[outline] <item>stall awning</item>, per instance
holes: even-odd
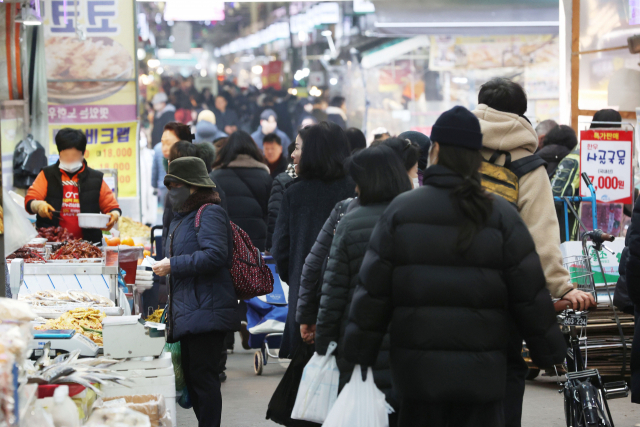
[[[401,1],[374,0],[376,12],[375,32],[379,35],[399,36],[424,35],[468,35],[473,36],[519,34],[557,34],[559,30],[559,11],[558,0],[412,0]]]
[[[366,69],[374,67],[381,64],[389,62],[422,47],[429,47],[429,37],[422,35],[406,39],[397,39],[370,50],[363,54],[361,63],[362,67]]]

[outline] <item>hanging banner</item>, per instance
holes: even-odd
[[[590,178],[596,190],[597,202],[632,204],[633,176],[632,166],[633,162],[633,131],[604,129],[602,130],[586,130],[580,132],[581,175],[585,171]],[[580,195],[584,197],[590,196],[589,191],[585,183],[581,179]]]
[[[45,0],[43,11],[43,25],[45,37],[45,45],[50,145],[50,155],[58,154],[52,138],[58,130],[64,127],[80,129],[86,133],[88,141],[86,159],[92,168],[117,168],[119,172],[118,197],[137,197],[137,111],[136,107],[137,95],[135,29],[134,0]]]
[[[134,30],[133,0],[78,0],[74,1],[46,0],[44,9],[45,51],[50,123],[77,123],[90,121],[94,123],[132,120],[136,120],[136,91]],[[90,112],[80,117],[88,106]]]
[[[84,156],[89,166],[95,169],[118,169],[118,197],[136,197],[138,176],[137,167],[137,122],[124,122],[126,123],[103,124],[81,124],[49,125],[50,153],[58,153],[54,142],[55,136],[60,129],[67,127],[81,130],[87,137],[87,148]]]

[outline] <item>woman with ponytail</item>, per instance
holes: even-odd
[[[534,362],[544,369],[563,362],[567,348],[559,330],[541,266],[532,238],[517,211],[504,199],[484,192],[480,182],[482,136],[477,118],[463,107],[456,107],[439,116],[432,130],[428,166],[424,174],[424,186],[397,196],[382,215],[373,231],[359,274],[359,283],[354,293],[341,354],[347,361],[365,366],[374,366],[384,336],[389,330],[391,346],[391,371],[394,388],[400,400],[399,426],[504,426],[503,406],[507,363],[505,352],[511,327],[517,328],[527,342]]]

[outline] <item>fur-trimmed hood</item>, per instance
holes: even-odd
[[[187,200],[185,201],[184,206],[180,209],[180,213],[188,213],[198,209],[205,204],[214,204],[221,205],[221,200],[218,193],[212,189],[199,189],[195,193],[191,194]]]
[[[259,168],[263,169],[268,173],[270,172],[269,167],[265,164],[256,160],[250,156],[246,154],[239,154],[236,159],[232,161],[228,164],[227,168]],[[222,168],[222,166],[217,166],[214,170]]]

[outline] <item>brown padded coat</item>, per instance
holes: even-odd
[[[571,290],[570,277],[563,265],[560,247],[560,232],[549,179],[545,168],[541,167],[520,178],[519,184],[519,195],[517,206],[519,212],[531,234],[545,274],[546,286],[553,297],[559,298]],[[479,119],[483,136],[483,146],[482,155],[488,160],[495,150],[509,151],[514,161],[535,153],[538,146],[538,140],[536,132],[527,120],[515,114],[502,112],[489,107],[481,103],[473,113]]]

